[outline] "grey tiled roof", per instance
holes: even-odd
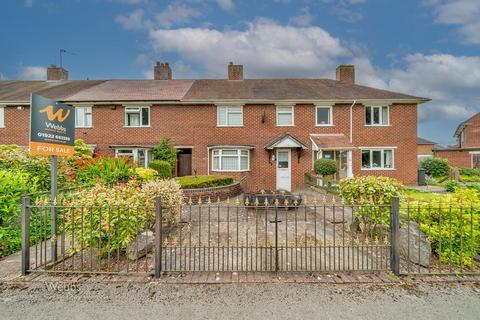
[[[265,101],[294,100],[298,101],[333,100],[346,100],[350,101],[355,99],[388,100],[424,102],[429,99],[358,85],[346,84],[338,81],[325,79],[260,79],[232,80],[219,79],[217,80],[79,80],[57,81],[0,81],[0,102],[28,102],[31,92],[65,102],[123,101],[186,101],[238,100]]]
[[[420,137],[417,137],[417,144],[420,145],[428,145],[432,144],[434,145],[437,143]]]

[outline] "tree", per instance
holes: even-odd
[[[163,138],[160,142],[152,151],[155,160],[160,160],[167,161],[171,166],[173,169],[176,165],[178,150],[172,147],[170,139],[166,138]]]

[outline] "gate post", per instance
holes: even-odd
[[[398,196],[392,197],[391,208],[390,220],[391,230],[391,258],[390,256],[391,262],[391,268],[392,272],[396,275],[400,275],[400,252],[399,243],[400,239],[399,222],[400,200]]]
[[[163,222],[162,215],[162,211],[161,200],[158,195],[155,199],[155,278],[159,278],[161,274],[162,263],[163,239],[162,220]]]
[[[22,216],[21,220],[22,226],[22,246],[21,265],[21,269],[22,275],[26,275],[30,267],[30,245],[29,241],[30,237],[30,197],[25,195],[21,199],[21,206]]]

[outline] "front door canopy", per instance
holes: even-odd
[[[309,148],[308,147],[296,137],[288,133],[286,133],[276,138],[269,143],[265,146],[265,149],[270,150],[281,148],[300,148],[305,150]]]

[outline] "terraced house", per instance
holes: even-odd
[[[361,175],[382,175],[396,178],[407,184],[415,184],[417,180],[417,106],[429,99],[367,87],[355,84],[355,70],[353,65],[341,65],[336,70],[336,80],[324,79],[243,79],[243,65],[228,64],[228,79],[173,80],[171,67],[166,63],[157,63],[154,67],[154,80],[68,80],[68,71],[53,65],[48,69],[48,81],[0,81],[0,144],[12,143],[28,146],[29,97],[32,92],[76,106],[76,138],[82,138],[101,154],[131,157],[141,165],[147,166],[152,156],[151,149],[164,137],[170,138],[179,151],[177,175],[202,174],[219,174],[230,175],[243,181],[244,190],[273,189],[279,188],[294,190],[303,187],[305,173],[312,170],[314,159],[327,158],[337,160],[340,178]]]

